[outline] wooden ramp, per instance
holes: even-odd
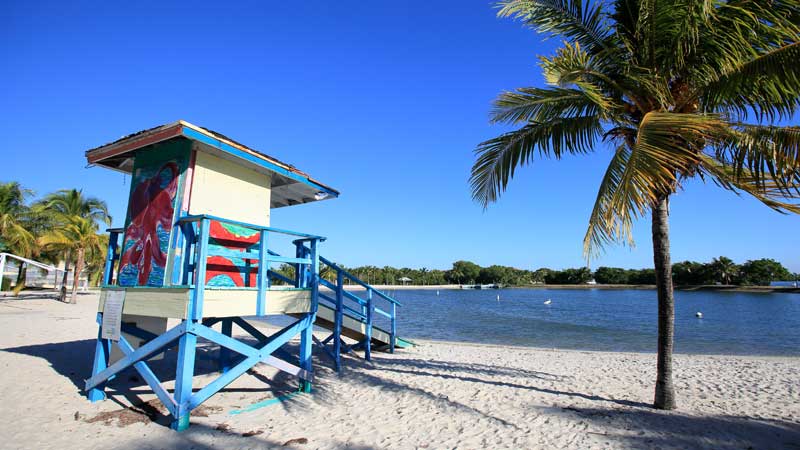
[[[366,338],[367,324],[360,320],[347,314],[343,314],[341,335],[359,342],[363,342]],[[322,303],[319,303],[317,314],[314,324],[331,331],[335,331],[335,309]],[[378,327],[373,326],[372,330],[371,343],[376,350],[388,349],[391,341],[391,336],[390,332]],[[402,348],[408,348],[415,345],[410,341],[397,337],[395,340],[395,347]],[[293,314],[288,314],[294,317],[298,317],[301,315]]]

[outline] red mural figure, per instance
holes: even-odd
[[[130,221],[125,234],[126,249],[122,255],[120,265],[121,269],[120,284],[129,285],[163,285],[164,273],[174,210],[174,201],[177,191],[179,176],[178,165],[174,162],[167,162],[151,177],[143,180],[135,187],[130,199]]]

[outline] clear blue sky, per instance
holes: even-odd
[[[298,167],[343,192],[339,199],[273,211],[272,225],[326,235],[324,254],[347,265],[364,264],[443,268],[460,259],[530,268],[582,266],[582,238],[600,179],[611,153],[603,147],[591,156],[538,162],[519,172],[506,195],[486,212],[472,202],[467,181],[476,144],[503,131],[486,123],[490,102],[501,90],[541,84],[536,55],[548,54],[558,42],[549,41],[511,21],[497,19],[490,2],[453,0],[429,2],[215,2],[169,5],[164,2],[5,2],[0,8],[0,99],[0,180],[18,180],[40,194],[74,186],[108,201],[117,226],[123,222],[129,179],[118,173],[85,166],[84,151],[129,133],[181,118],[211,128]],[[693,181],[672,200],[672,260],[706,260],[724,254],[739,262],[758,257],[777,258],[794,271],[800,271],[800,217],[779,215],[753,200]],[[648,218],[636,224],[637,248],[612,247],[591,266],[647,267],[652,264]]]

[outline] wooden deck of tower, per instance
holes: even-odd
[[[119,372],[133,366],[174,417],[173,428],[182,430],[189,426],[189,412],[256,364],[264,362],[299,378],[301,391],[310,392],[313,375],[311,359],[314,342],[332,358],[338,371],[342,353],[361,348],[369,360],[373,346],[390,351],[408,344],[396,337],[396,309],[398,302],[319,255],[322,236],[270,227],[270,209],[338,197],[338,192],[297,169],[207,129],[180,121],[133,134],[85,153],[89,163],[132,174],[132,179],[125,228],[110,230],[109,248],[97,317],[99,328],[92,375],[85,384],[91,401],[105,399],[104,385]],[[219,345],[219,378],[193,393],[197,338]],[[174,393],[168,393],[146,362],[177,345],[178,350]],[[291,325],[268,337],[246,320],[245,316],[287,315],[296,319]],[[103,314],[122,301],[120,332],[112,338],[103,333]],[[275,236],[289,236],[294,254],[285,257],[269,249]],[[256,338],[260,344],[251,346],[231,337],[234,324]],[[287,360],[283,346],[299,334],[301,342],[296,360]],[[292,264],[295,275],[293,280],[269,269],[271,264]],[[343,290],[345,280],[365,286],[364,297]],[[331,331],[331,335],[320,342],[312,334],[314,323]],[[337,278],[329,281],[320,278],[320,263],[331,267]],[[384,329],[374,326],[374,314],[385,315],[390,325]],[[181,323],[167,330],[167,319],[179,319]],[[322,285],[330,289],[332,294],[319,292]],[[349,346],[342,336],[354,340]]]

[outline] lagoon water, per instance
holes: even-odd
[[[655,290],[613,290],[591,289],[572,290],[524,289],[501,289],[497,290],[441,290],[437,297],[435,290],[399,290],[392,292],[402,305],[398,310],[398,334],[402,337],[424,339],[568,349],[641,352],[655,352],[657,336],[657,300]],[[800,356],[800,294],[772,293],[685,292],[676,290],[675,351],[681,353]],[[695,312],[703,312],[702,320],[695,317]],[[551,299],[551,304],[544,305],[546,299]]]

